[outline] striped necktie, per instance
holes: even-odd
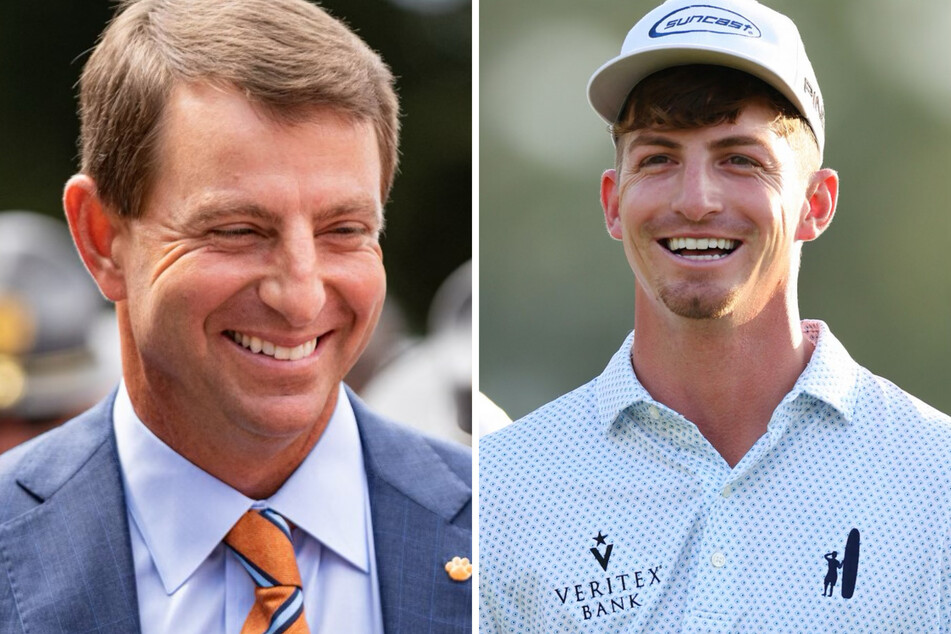
[[[234,553],[255,582],[255,601],[240,634],[310,634],[303,612],[303,599],[300,576],[296,562],[289,525],[283,517],[268,508],[260,511],[250,510],[244,514],[226,536],[224,541]]]

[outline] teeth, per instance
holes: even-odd
[[[687,259],[694,260],[715,260],[720,259],[727,256],[725,254],[705,254],[703,255],[686,255],[680,256]]]
[[[667,241],[667,248],[672,251],[687,250],[705,250],[709,249],[734,250],[737,241],[731,239],[701,238],[669,238]]]
[[[255,353],[261,353],[279,360],[287,360],[294,361],[302,359],[312,354],[315,350],[318,342],[317,338],[308,341],[295,347],[289,347],[281,346],[257,337],[245,335],[234,331],[231,336],[235,342],[250,350]]]

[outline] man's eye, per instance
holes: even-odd
[[[640,162],[640,166],[647,167],[657,165],[663,165],[669,163],[670,161],[669,157],[665,155],[652,155],[647,157]]]
[[[252,235],[255,231],[249,227],[229,227],[227,228],[220,228],[212,230],[211,234],[222,237],[238,237]]]
[[[371,237],[376,236],[377,232],[369,226],[363,223],[342,223],[328,228],[326,234],[337,237],[341,239]]]
[[[741,155],[734,155],[729,158],[728,162],[732,165],[748,167],[756,167],[761,166],[759,162],[749,157]]]

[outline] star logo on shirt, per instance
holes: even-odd
[[[607,572],[610,557],[613,549],[613,543],[610,544],[606,542],[607,535],[603,535],[599,529],[597,536],[592,538],[596,541],[597,546],[589,549],[590,551],[604,571]],[[606,548],[603,555],[598,547],[599,546],[606,546]]]

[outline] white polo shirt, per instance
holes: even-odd
[[[917,632],[951,632],[951,419],[857,365],[822,322],[806,321],[802,330],[817,345],[807,368],[773,414],[767,431],[732,469],[689,420],[652,399],[635,377],[629,356],[634,334],[630,334],[599,377],[480,442],[480,633],[633,632]]]

